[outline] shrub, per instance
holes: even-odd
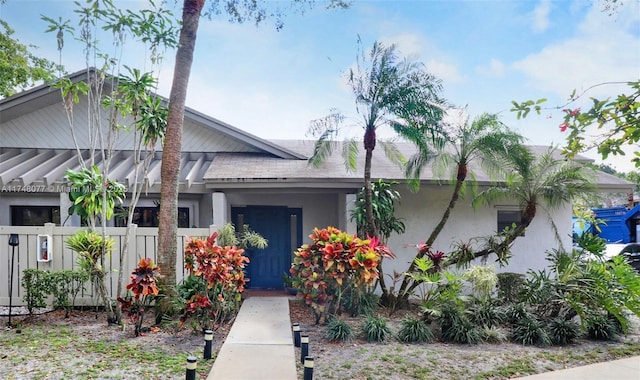
[[[293,286],[298,289],[298,295],[304,298],[306,304],[312,307],[317,324],[324,315],[325,320],[339,312],[344,291],[352,287],[358,288],[372,284],[378,277],[378,267],[383,255],[391,255],[387,248],[381,244],[377,238],[363,240],[331,226],[321,230],[316,227],[310,237],[313,243],[304,245],[294,252],[295,258],[290,270]]]
[[[417,318],[413,317],[408,317],[403,319],[401,323],[401,327],[398,333],[398,338],[401,342],[412,343],[430,342],[434,339],[434,335],[430,327],[426,325],[423,321]]]
[[[524,303],[513,304],[508,306],[504,309],[504,313],[505,321],[511,325],[515,325],[524,320],[534,319],[535,318],[531,312],[529,311]]]
[[[47,307],[46,298],[50,292],[50,282],[48,272],[36,269],[27,269],[23,271],[23,276],[21,282],[25,292],[23,299],[27,304],[27,308],[30,314],[33,314],[34,308],[42,308]]]
[[[327,325],[327,338],[331,341],[348,341],[352,340],[353,336],[353,332],[350,325],[344,321],[336,318],[331,318]]]
[[[126,288],[128,292],[126,298],[118,297],[117,299],[121,306],[122,311],[126,311],[133,322],[135,327],[135,336],[139,336],[142,331],[142,326],[144,315],[151,305],[155,298],[159,294],[158,281],[160,274],[159,269],[150,258],[144,258],[139,261],[138,265],[131,274],[129,283]]]
[[[505,319],[504,311],[492,302],[492,300],[483,300],[472,305],[470,309],[472,321],[477,325],[483,327],[493,327],[502,324]]]
[[[462,310],[452,303],[444,304],[441,310],[441,314],[438,319],[440,323],[442,336],[443,340],[457,343],[470,344],[476,344],[481,341],[481,337],[479,331],[473,323],[464,314]]]
[[[589,338],[596,340],[610,340],[614,339],[617,335],[617,329],[611,318],[606,315],[602,314],[599,314],[588,317],[586,321],[586,330]]]
[[[378,302],[380,297],[375,293],[371,287],[368,286],[363,288],[359,288],[353,287],[346,290],[343,296],[343,301],[342,305],[347,312],[349,312],[352,317],[359,315],[367,315],[372,314],[378,304]]]
[[[525,281],[525,275],[518,273],[514,273],[506,272],[497,274],[497,293],[498,299],[505,303],[515,303],[519,302],[519,295]]]
[[[534,319],[527,318],[516,324],[512,332],[512,341],[525,345],[534,345],[545,346],[550,344],[550,339],[547,333],[543,328],[541,323]]]
[[[563,318],[555,318],[551,320],[547,326],[547,329],[550,340],[553,345],[565,345],[573,343],[576,340],[580,333],[580,326],[574,322],[567,320]]]
[[[484,327],[479,330],[480,336],[482,341],[488,343],[503,343],[508,341],[508,337],[504,330],[500,328],[496,327]]]
[[[68,318],[72,309],[75,304],[75,300],[79,292],[85,289],[84,284],[89,280],[89,276],[87,272],[83,270],[63,270],[50,273],[50,291],[54,298],[53,306],[57,309],[65,309],[65,318]]]
[[[51,295],[54,297],[53,306],[56,309],[65,309],[65,318],[69,316],[74,304],[78,293],[84,289],[84,284],[88,281],[89,277],[87,272],[83,270],[65,270],[52,272],[36,269],[27,269],[23,271],[22,284],[25,290],[25,294],[22,299],[27,303],[27,308],[32,315],[35,308],[43,308],[47,306],[47,297]]]
[[[185,267],[189,272],[189,276],[179,289],[182,295],[186,296],[184,313],[180,320],[183,324],[190,319],[195,322],[193,327],[197,330],[215,329],[220,323],[236,312],[239,307],[245,283],[244,268],[249,259],[244,255],[244,250],[231,246],[219,246],[216,242],[219,233],[215,232],[204,240],[197,238],[189,239],[185,248]]]
[[[391,331],[387,324],[386,318],[371,316],[371,315],[366,318],[361,327],[363,335],[368,342],[384,342],[387,337],[391,334]]]
[[[487,266],[473,266],[464,273],[463,278],[471,283],[472,290],[477,297],[484,299],[488,298],[494,290],[498,281],[494,268]]]

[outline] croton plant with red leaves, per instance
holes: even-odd
[[[122,311],[127,313],[134,324],[135,328],[135,336],[139,336],[141,333],[143,318],[145,313],[151,306],[159,292],[157,281],[161,276],[159,269],[150,258],[144,258],[139,261],[138,265],[132,273],[130,277],[130,283],[126,286],[127,294],[126,298],[118,297],[117,299],[121,306]]]
[[[185,249],[185,267],[189,272],[189,280],[193,283],[202,285],[186,300],[185,311],[181,319],[182,323],[192,318],[196,320],[198,327],[204,330],[209,329],[215,329],[221,321],[227,317],[235,308],[239,304],[246,281],[244,275],[244,269],[249,260],[244,254],[244,250],[235,246],[219,246],[216,242],[219,233],[215,232],[207,239],[191,238],[187,241]]]
[[[298,295],[304,298],[306,304],[313,308],[317,324],[324,315],[325,319],[338,311],[343,290],[350,286],[361,287],[372,285],[379,275],[378,267],[383,257],[393,257],[389,249],[376,238],[362,239],[344,232],[334,227],[330,226],[324,229],[315,228],[313,233],[309,235],[313,243],[303,245],[294,252],[295,257],[290,271],[293,286],[298,289]]]

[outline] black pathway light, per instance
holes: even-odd
[[[9,296],[9,317],[7,325],[9,328],[13,327],[11,322],[12,312],[12,296],[13,286],[14,264],[15,249],[19,244],[19,238],[18,234],[10,234],[8,244],[12,247],[11,266],[10,273]]]

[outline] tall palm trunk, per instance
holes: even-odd
[[[169,109],[162,157],[161,172],[161,194],[159,216],[158,247],[157,261],[163,275],[163,282],[166,286],[171,287],[176,285],[177,224],[177,206],[180,156],[186,94],[191,70],[199,20],[205,0],[184,0],[182,20],[182,27],[180,32],[179,45],[176,56],[173,81],[169,101]]]
[[[448,205],[443,214],[439,223],[434,229],[425,243],[426,247],[431,247],[448,221],[449,217],[459,198],[460,193],[468,172],[468,168],[466,162],[462,162],[458,164],[456,184]],[[420,283],[415,281],[409,276],[405,276],[398,293],[398,298],[400,298],[400,304],[408,301],[409,296],[412,292]],[[422,258],[429,250],[425,249],[417,253],[416,258]],[[416,268],[415,259],[411,264],[407,272],[412,273]]]
[[[367,221],[366,233],[372,237],[376,237],[379,235],[376,221],[373,213],[372,198],[371,171],[373,149],[375,149],[376,141],[376,137],[375,128],[367,128],[364,137],[365,160],[364,169],[365,208]]]

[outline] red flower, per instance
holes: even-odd
[[[567,122],[564,123],[559,126],[561,132],[565,132],[569,126],[569,123]]]

